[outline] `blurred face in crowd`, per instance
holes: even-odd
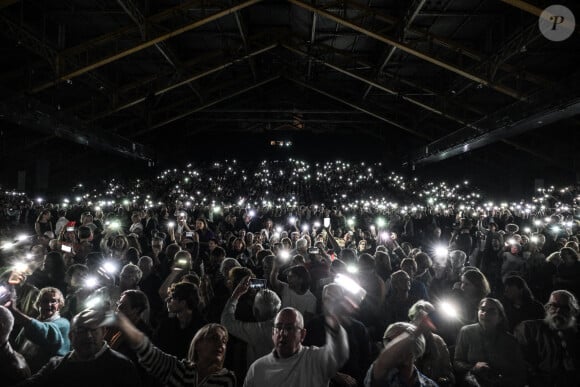
[[[466,295],[471,296],[475,294],[477,290],[475,286],[464,276],[462,276],[461,279],[461,289]]]
[[[559,330],[574,327],[576,319],[572,316],[569,296],[562,293],[555,293],[550,296],[546,309],[547,314],[545,320],[552,329]]]
[[[178,313],[183,311],[186,307],[186,302],[182,300],[175,299],[172,292],[169,292],[169,294],[166,300],[167,309],[169,313]]]
[[[222,368],[225,357],[228,340],[228,336],[227,332],[220,328],[216,328],[209,331],[204,337],[199,339],[195,345],[195,350],[197,359],[196,363],[207,367],[216,366],[220,369]]]
[[[411,280],[409,275],[405,272],[401,270],[392,274],[392,284],[393,288],[399,292],[407,292],[410,290],[411,286]]]
[[[480,324],[486,329],[493,329],[499,324],[500,320],[499,310],[494,303],[488,300],[483,300],[480,304],[478,311],[478,319]]]
[[[520,300],[522,296],[522,289],[519,289],[517,286],[513,285],[506,285],[504,288],[504,297],[508,300],[514,302]]]
[[[303,281],[301,277],[295,274],[291,271],[289,273],[288,271],[287,279],[289,288],[293,290],[298,293],[301,293],[302,291],[301,289]]]
[[[38,305],[40,312],[40,320],[46,320],[53,317],[59,312],[61,305],[62,301],[59,296],[55,293],[50,291],[43,294],[39,300]]]
[[[73,324],[70,333],[71,345],[78,357],[82,359],[90,359],[102,348],[104,344],[105,328],[91,325],[92,324]]]
[[[217,245],[215,241],[211,240],[208,243],[208,245],[209,251],[213,251]]]

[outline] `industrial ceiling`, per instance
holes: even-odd
[[[353,0],[334,1],[298,0],[195,1],[101,0],[0,0],[0,112],[4,153],[32,152],[57,139],[145,161],[164,158],[162,142],[201,141],[206,135],[275,132],[359,134],[388,148],[403,165],[426,165],[484,148],[528,158],[570,170],[578,169],[578,113],[580,109],[580,32],[567,15],[541,13],[553,3],[548,1],[488,0]],[[569,37],[559,42],[540,30],[541,19],[552,24],[552,30],[570,28]],[[558,1],[580,20],[580,4],[576,1]],[[554,139],[560,140],[557,148],[545,146]]]

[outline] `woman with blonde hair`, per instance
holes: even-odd
[[[117,313],[118,329],[123,332],[129,344],[136,352],[139,363],[150,374],[158,378],[162,384],[173,387],[198,386],[211,386],[218,385],[228,387],[236,386],[236,378],[233,372],[223,367],[229,335],[226,328],[220,324],[208,324],[199,329],[193,338],[190,345],[187,359],[179,359],[162,351],[151,343],[149,339],[131,323],[129,319],[121,313]]]

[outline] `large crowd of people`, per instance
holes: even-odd
[[[577,187],[539,188],[534,197],[500,202],[473,187],[473,183],[424,182],[388,171],[379,163],[326,162],[313,164],[292,159],[251,164],[233,160],[193,164],[159,173],[154,179],[111,179],[94,188],[78,183],[57,198],[32,197],[22,192],[4,189],[0,193],[0,344],[0,381],[19,386],[218,386],[437,386],[580,386],[580,338],[577,321],[580,291],[579,216],[580,192]]]

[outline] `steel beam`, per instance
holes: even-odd
[[[142,40],[145,41],[147,37],[147,25],[146,19],[137,5],[131,0],[116,0],[119,4],[128,15],[132,19],[139,29],[141,34]],[[174,68],[177,73],[181,74],[183,67],[178,58],[167,45],[165,41],[155,44],[155,47],[169,64],[170,66]],[[201,95],[195,87],[189,82],[188,87],[199,97],[201,102],[203,102]]]
[[[429,104],[420,101],[412,97],[402,94],[395,90],[366,77],[354,73],[339,66],[322,59],[309,54],[287,44],[282,44],[283,47],[296,54],[310,58],[325,66],[350,77],[358,80],[367,84],[371,87],[374,87],[390,94],[401,98],[401,99],[429,112],[442,116],[463,125],[471,127],[471,124],[453,115],[449,114],[438,108]]]
[[[264,47],[261,47],[243,56],[218,65],[212,68],[194,74],[182,80],[180,80],[168,86],[156,90],[151,94],[157,97],[177,88],[225,69],[233,65],[242,61],[269,51],[277,47],[277,42]],[[92,120],[100,119],[117,112],[130,108],[146,101],[150,94],[142,96],[115,108],[102,112],[94,116]]]
[[[205,104],[196,107],[185,112],[154,124],[131,135],[130,138],[137,137],[184,118],[199,111],[206,109],[217,104],[225,101],[272,82],[280,78],[280,75],[276,75],[266,79],[220,98],[211,101]]]
[[[415,0],[410,3],[406,13],[400,23],[402,27],[399,32],[399,37],[404,41],[406,31],[411,25],[425,4],[426,0]],[[385,59],[375,74],[375,77],[382,72],[394,55],[397,49],[394,45],[388,51]],[[372,89],[373,85],[369,85],[365,91],[362,98],[364,101]]]
[[[83,67],[78,68],[72,71],[62,75],[57,75],[56,79],[33,88],[30,92],[35,93],[47,89],[63,81],[75,78],[88,72],[155,45],[166,40],[184,33],[214,21],[257,3],[263,0],[246,0],[241,3],[210,15],[204,18],[185,25],[163,34],[157,37],[138,44],[130,48],[104,58],[98,60]]]
[[[9,103],[0,103],[0,116],[17,125],[50,134],[80,144],[112,153],[135,159],[150,161],[156,158],[152,150],[142,144],[114,134],[105,134],[102,128],[87,125],[74,117],[67,116],[46,105],[29,97],[22,97]]]
[[[395,47],[400,50],[421,59],[485,86],[516,99],[525,101],[525,97],[515,90],[505,86],[495,83],[484,77],[469,72],[455,65],[434,57],[428,54],[415,49],[406,44],[397,41],[378,32],[372,31],[356,23],[335,15],[323,9],[312,6],[299,0],[288,0],[289,2],[309,11],[314,12],[324,17],[368,36],[372,38]]]
[[[538,17],[540,17],[541,13],[542,13],[542,9],[526,2],[525,1],[517,0],[500,0],[503,2],[519,9],[529,13]]]
[[[444,138],[439,139],[435,142],[428,145],[413,156],[411,162],[415,164],[426,164],[444,160],[482,147],[490,144],[525,132],[530,130],[539,128],[580,114],[580,99],[576,99],[566,104],[537,113],[532,114],[514,123],[507,123],[491,130],[469,139],[459,144],[438,149],[434,151],[430,150],[436,145],[437,141],[443,140]],[[509,140],[508,145],[513,145]]]
[[[0,9],[2,9],[14,4],[18,2],[20,2],[20,0],[0,0]]]
[[[425,30],[409,26],[408,32],[424,39],[433,44],[449,50],[456,54],[459,54],[479,62],[483,61],[487,57],[483,54],[448,38],[431,33]],[[505,63],[500,66],[501,70],[505,71],[511,74],[515,73],[522,78],[539,85],[545,87],[551,86],[552,82],[535,74],[529,72],[518,68],[509,64]],[[386,15],[364,5],[351,0],[343,0],[348,6],[365,13],[372,14],[376,19],[391,25],[396,25],[400,20],[389,15]]]
[[[240,18],[239,12],[235,12],[234,15],[235,20],[243,43],[244,49],[246,54],[248,54],[248,44],[244,27]],[[252,57],[248,57],[248,63],[253,76],[255,82],[257,79],[257,74]]]
[[[294,78],[286,77],[289,80],[303,87],[316,92],[327,97],[364,113],[377,119],[387,123],[392,126],[412,134],[417,137],[421,138],[425,140],[433,140],[430,136],[407,127],[386,117],[381,114],[372,111],[364,107],[352,102],[350,102],[330,92],[325,91],[314,86],[310,84]]]
[[[312,17],[312,22],[311,27],[310,40],[308,44],[310,46],[314,44],[315,44],[316,32],[317,18],[317,14],[313,12]],[[312,60],[310,59],[309,58],[307,69],[307,79],[310,79],[311,75]]]
[[[48,62],[55,73],[58,73],[63,63],[62,59],[57,50],[39,38],[22,26],[15,23],[3,15],[0,15],[0,29],[4,34],[9,36],[37,55],[38,55]],[[102,87],[106,88],[110,91],[114,90],[114,86],[108,81],[94,72],[89,75],[95,83],[96,88]]]

